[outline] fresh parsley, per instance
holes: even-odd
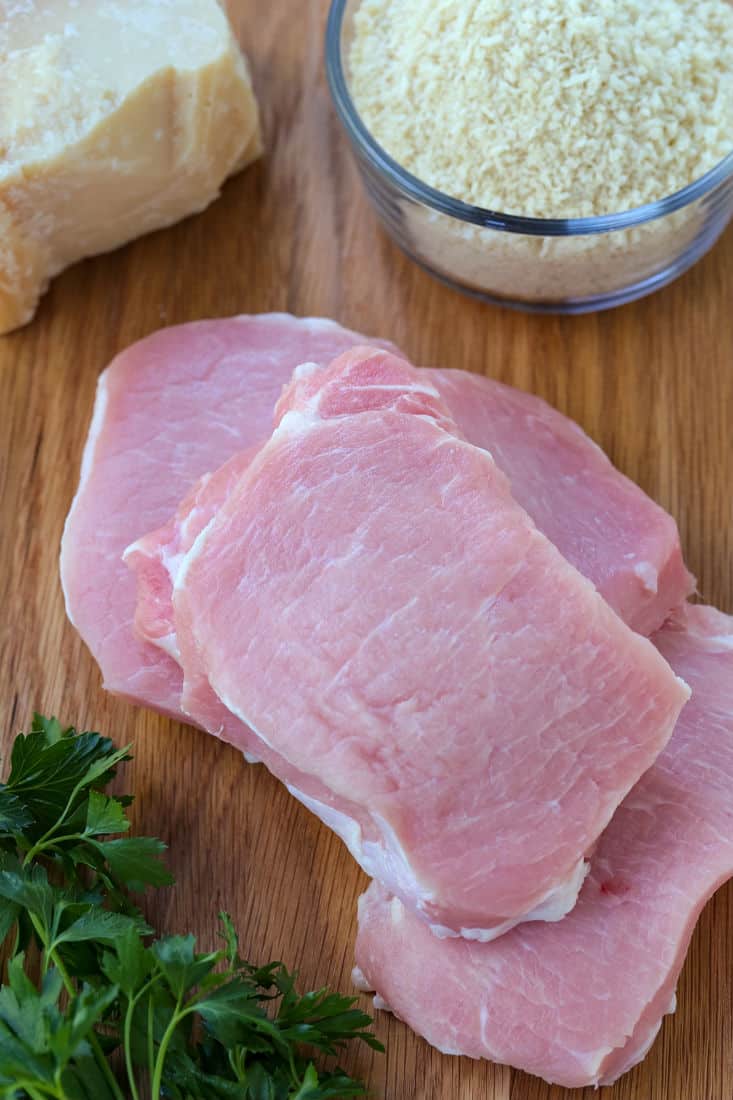
[[[312,1055],[335,1057],[349,1040],[361,1040],[377,1051],[383,1049],[368,1029],[372,1019],[354,1006],[356,1001],[324,990],[298,995],[294,978],[280,962],[257,968],[240,957],[237,935],[227,914],[220,914],[221,950],[199,954],[193,935],[155,937],[129,893],[173,882],[163,863],[164,844],[149,837],[129,837],[128,796],[110,797],[104,790],[130,753],[98,734],[62,727],[57,720],[35,715],[31,731],[14,740],[9,778],[0,788],[0,937],[5,944],[7,982],[0,987],[0,1096],[6,1100],[145,1100],[332,1100],[365,1095],[364,1085],[338,1069],[317,1069]]]

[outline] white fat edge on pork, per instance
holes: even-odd
[[[94,408],[82,458],[78,486],[65,522],[62,535],[60,557],[60,573],[67,617],[72,624],[77,627],[72,611],[70,597],[66,583],[66,572],[68,535],[75,518],[76,512],[84,495],[95,464],[96,450],[106,418],[109,401],[109,367],[100,376],[97,384]]]
[[[389,891],[418,897],[418,907],[433,900],[434,895],[418,880],[394,831],[388,823],[377,814],[369,815],[381,836],[381,840],[365,840],[361,824],[349,815],[306,794],[293,785],[286,784],[288,791],[339,836],[355,860],[370,877],[378,879]]]
[[[308,424],[308,419],[299,411],[294,410],[285,415],[269,439],[255,456],[232,490],[233,495],[245,481],[257,478],[261,466],[273,448],[277,446],[284,438],[296,433],[296,426],[301,429]],[[185,584],[188,572],[194,562],[200,555],[218,518],[218,511],[198,535],[187,553],[182,558],[178,565],[173,585],[174,596]],[[317,363],[306,363],[296,368],[296,371],[313,372],[321,369]]]
[[[339,836],[355,860],[369,876],[380,881],[393,895],[393,920],[402,910],[403,905],[398,896],[417,897],[417,911],[424,914],[434,899],[434,893],[419,881],[393,828],[380,814],[370,814],[371,819],[381,836],[380,840],[365,840],[361,825],[352,817],[306,794],[291,784],[286,784],[288,791]],[[524,915],[490,928],[461,928],[457,930],[439,924],[430,924],[430,931],[439,939],[460,938],[484,944],[494,941],[519,924],[528,921],[559,922],[574,908],[591,866],[585,859],[581,859],[563,884],[548,891],[533,909]]]
[[[592,865],[582,858],[574,867],[566,881],[550,889],[537,904],[525,914],[488,929],[462,927],[458,932],[439,924],[430,924],[430,930],[438,939],[459,938],[483,944],[493,942],[523,923],[533,922],[556,923],[565,918],[574,908]]]
[[[366,977],[361,968],[355,965],[352,970],[351,977],[353,985],[361,992],[366,993],[373,992],[373,987]]]
[[[245,324],[255,320],[259,322],[276,325],[297,321],[299,325],[312,332],[340,330],[344,327],[332,319],[318,316],[297,317],[293,314],[285,312],[272,312],[259,314],[238,314],[230,317],[229,320]]]
[[[182,562],[185,556],[184,552],[168,553],[168,546],[164,543],[157,543],[155,555],[151,555],[146,546],[151,533],[147,533],[127,547],[122,554],[122,561],[131,568],[130,560],[136,553],[149,559],[153,556],[159,560],[167,572],[173,587]],[[184,536],[190,524],[199,513],[201,507],[197,506],[191,509],[184,520],[180,524],[181,537]],[[212,478],[212,472],[208,472],[195,483],[203,490]],[[164,638],[157,643],[164,648]],[[180,665],[180,654],[175,658]]]
[[[299,435],[316,422],[324,422],[318,414],[324,390],[317,390],[312,394],[307,402],[297,409],[288,410],[281,419],[271,438],[273,442],[277,439],[282,428],[282,435],[286,437]],[[408,385],[381,383],[367,386],[352,387],[388,393],[403,393],[420,394],[438,400],[441,404],[443,400],[438,390],[430,383],[421,383],[415,382]],[[293,386],[324,370],[321,365],[308,361],[295,368],[291,381],[284,389],[283,393]],[[428,420],[445,430],[445,425],[435,416],[428,413],[414,414],[419,419]],[[362,413],[347,411],[344,416],[372,415],[373,410],[367,409]],[[462,437],[451,420],[451,428],[455,427],[456,438],[462,441]],[[371,355],[375,354],[376,348],[371,347],[364,349]],[[411,369],[416,370],[407,360],[403,360]],[[446,430],[446,435],[451,437],[451,433]],[[396,356],[403,359],[401,355]]]
[[[659,586],[659,572],[653,564],[647,561],[640,561],[635,564],[633,571],[635,575],[639,580],[644,591],[652,595],[658,594]]]
[[[182,662],[176,632],[172,632],[167,635],[158,637],[153,641],[147,638],[142,638],[141,641],[145,644],[151,644],[165,653],[180,667],[182,667]]]
[[[330,318],[319,316],[306,316],[308,317],[296,318],[301,325],[313,332],[324,331],[340,331],[343,327],[337,322]],[[268,321],[272,320],[275,323],[279,323],[285,320],[292,320],[294,315],[286,313],[276,313],[264,315]]]
[[[666,1016],[673,1015],[677,1012],[677,994],[675,989],[672,994],[667,1007],[658,1019],[650,1022],[648,1032],[640,1046],[634,1046],[633,1042],[636,1037],[636,1032],[629,1036],[626,1045],[617,1047],[608,1051],[598,1069],[595,1081],[595,1088],[611,1086],[636,1066],[644,1061],[657,1040]],[[618,1062],[610,1075],[605,1076],[602,1070],[603,1064],[611,1055],[625,1052],[627,1056]],[[644,1006],[644,1012],[653,1004],[655,997]]]
[[[716,611],[703,605],[687,604],[677,611],[672,617],[667,625],[666,629],[673,630],[680,630],[695,639],[695,643],[699,650],[711,654],[719,653],[723,654],[733,650],[733,630],[724,629],[732,618],[722,612]],[[722,628],[720,633],[711,633],[704,627],[699,628],[696,621],[698,614],[713,621]]]

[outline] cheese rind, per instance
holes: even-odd
[[[224,13],[215,0],[158,0],[154,6],[139,0],[127,0],[124,5],[107,0],[0,0],[0,334],[29,321],[51,277],[83,257],[110,250],[137,236],[171,224],[210,205],[225,179],[255,159],[262,150],[258,109],[246,63]]]

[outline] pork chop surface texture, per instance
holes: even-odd
[[[212,474],[206,474],[196,482],[167,523],[139,539],[124,551],[122,559],[133,572],[137,581],[137,599],[134,622],[135,632],[139,638],[157,646],[169,655],[180,665],[182,661],[173,614],[172,598],[173,584],[183,558],[232,490],[260,448],[256,446],[237,453]]]
[[[62,544],[61,570],[68,614],[101,667],[107,689],[178,718],[182,682],[170,604],[176,549],[175,512],[198,479],[209,476],[241,451],[261,444],[271,433],[273,407],[297,364],[310,360],[324,364],[364,339],[330,322],[277,314],[185,324],[159,332],[122,352],[101,377],[78,490],[67,521]],[[578,427],[537,398],[465,372],[438,371],[433,376],[469,441],[492,450],[512,480],[515,496],[570,561],[597,585],[612,605],[630,624],[659,623],[686,597],[693,583],[682,564],[675,521],[619,473]],[[149,641],[146,610],[137,611],[136,579],[120,560],[124,550],[143,539],[132,562],[144,574],[146,596],[153,600]],[[142,538],[163,525],[168,543],[161,553]]]
[[[645,635],[652,634],[693,591],[696,583],[684,565],[676,522],[620,472],[578,426],[540,399],[487,378],[462,371],[426,369],[426,375],[442,396],[467,440],[490,451],[500,468],[509,476],[514,496],[567,559],[592,580],[606,600],[632,628]],[[258,448],[253,448],[232,457],[220,470],[202,477],[166,524],[138,540],[125,551],[124,558],[139,582],[135,627],[138,635],[177,657],[171,592],[182,556],[221,504],[233,482],[245,470]]]
[[[198,478],[214,471],[238,452],[259,443],[271,433],[273,406],[296,366],[306,360],[326,363],[364,338],[329,321],[273,314],[187,324],[159,331],[122,352],[100,377],[92,422],[83,457],[80,484],[65,525],[61,551],[61,576],[68,615],[100,666],[106,688],[117,694],[180,719],[182,676],[177,663],[165,649],[137,637],[133,628],[136,612],[136,578],[121,559],[127,546],[167,522]]]
[[[539,530],[512,497],[508,480],[485,450],[466,442],[429,378],[393,354],[364,347],[347,353],[326,369],[301,367],[278,407],[276,429],[180,564],[174,591],[174,610],[207,681],[222,703],[292,768],[329,790],[327,806],[303,790],[304,800],[341,834],[360,863],[441,934],[489,940],[523,919],[559,919],[572,908],[585,872],[585,858],[618,805],[666,744],[689,693],[651,644],[630,630]]]
[[[608,603],[632,629],[647,636],[655,632],[695,589],[695,581],[684,564],[675,520],[645,495],[637,485],[620,473],[578,425],[536,397],[465,371],[437,370],[430,376],[467,440],[489,449],[498,466],[509,476],[514,497],[535,521],[538,527],[583,574],[591,579]]]
[[[375,883],[360,900],[356,955],[358,984],[377,991],[396,1014],[441,1051],[509,1064],[567,1087],[610,1084],[643,1058],[657,1036],[664,1014],[674,1011],[676,985],[694,927],[704,904],[733,871],[733,619],[708,607],[692,606],[680,611],[654,640],[660,651],[692,688],[692,699],[683,711],[669,746],[624,802],[600,842],[576,909],[559,924],[523,925],[493,944],[439,943],[405,907]]]

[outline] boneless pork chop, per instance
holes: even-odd
[[[198,478],[213,472],[240,450],[258,444],[270,435],[274,404],[296,365],[305,361],[327,362],[362,339],[330,322],[297,319],[284,315],[264,315],[190,324],[163,330],[124,351],[101,377],[79,485],[63,536],[61,568],[68,613],[100,665],[106,686],[113,692],[178,717],[182,674],[169,654],[135,636],[136,580],[120,559],[126,547],[168,521]],[[537,399],[464,373],[438,372],[445,380],[445,394],[463,431],[474,444],[493,448],[512,478],[515,495],[571,562],[590,577],[616,608],[635,622],[642,611],[661,622],[686,596],[691,579],[679,574],[679,538],[673,521],[640,490],[624,479],[598,450],[560,414]],[[650,571],[647,562],[658,576],[678,576],[675,586],[660,584],[658,594],[649,594]],[[171,582],[163,566],[157,598],[169,606]],[[632,608],[614,605],[612,591],[617,585],[631,594]],[[154,641],[174,646],[159,618]],[[541,490],[521,483],[527,472],[533,479],[542,474]],[[486,431],[493,421],[502,429],[501,440]],[[563,446],[563,439],[576,435],[577,450]],[[614,481],[624,483],[624,491],[611,489]]]
[[[543,532],[584,575],[590,578],[610,605],[633,629],[648,636],[693,592],[696,583],[684,565],[675,520],[611,465],[606,455],[574,423],[540,399],[484,377],[454,370],[425,370],[431,384],[437,388],[467,440],[487,450],[510,479],[513,494]],[[220,471],[202,478],[163,527],[144,536],[125,551],[125,560],[138,578],[138,600],[135,624],[138,635],[176,656],[175,628],[171,603],[173,582],[183,554],[219,507],[234,480],[246,469],[257,447],[234,456]]]
[[[622,805],[601,840],[576,909],[558,925],[523,925],[493,944],[441,943],[379,885],[373,885],[360,901],[356,976],[361,986],[376,989],[393,1011],[443,1052],[504,1062],[568,1087],[609,1084],[643,1058],[657,1034],[664,1014],[675,1010],[675,988],[694,927],[705,902],[733,872],[733,619],[707,607],[684,608],[655,639],[656,645],[693,692],[667,749]]]
[[[306,788],[304,800],[340,833],[366,871],[387,885],[441,934],[491,939],[524,918],[559,919],[573,906],[585,869],[584,858],[624,796],[665,746],[688,693],[650,643],[628,629],[595,590],[533,525],[488,452],[466,442],[429,378],[392,354],[357,348],[327,368],[302,368],[279,405],[277,428],[181,563],[174,592],[174,612],[209,684],[223,704],[291,767],[329,790],[329,805],[320,805]]]
[[[93,418],[85,450],[79,488],[66,523],[61,552],[61,574],[68,614],[100,666],[108,690],[177,717],[183,676],[168,652],[137,638],[132,627],[136,611],[136,579],[121,559],[124,551],[135,540],[166,523],[196,480],[271,434],[273,406],[296,366],[307,359],[325,364],[363,338],[329,321],[275,314],[190,324],[162,330],[121,353],[100,378]]]

